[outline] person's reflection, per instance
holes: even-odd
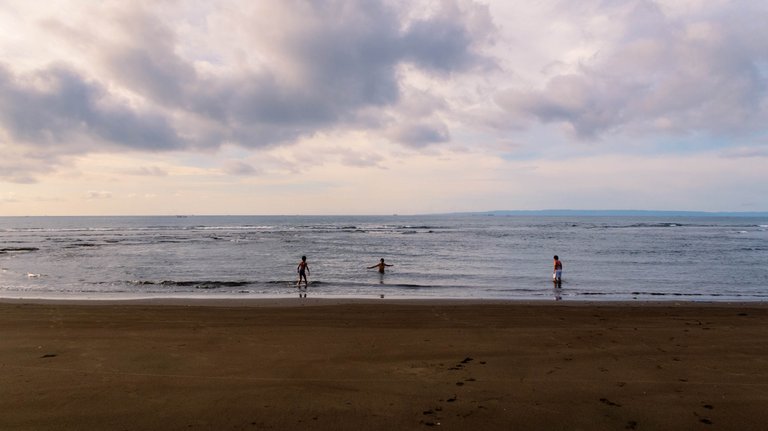
[[[561,301],[562,299],[562,281],[560,280],[553,280],[554,289],[554,296],[556,301]]]

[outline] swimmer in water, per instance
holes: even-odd
[[[390,264],[386,264],[384,258],[381,258],[379,263],[375,265],[368,267],[368,269],[371,269],[378,268],[378,272],[381,274],[385,274],[385,267],[389,267],[394,266]]]

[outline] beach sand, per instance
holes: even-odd
[[[33,303],[7,300],[0,304],[0,430],[416,430],[435,429],[458,430],[766,430],[768,424],[768,307],[763,304],[629,304],[495,303],[444,301],[324,301],[297,299],[240,303],[185,301],[147,302]]]

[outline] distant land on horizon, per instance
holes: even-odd
[[[459,212],[453,214],[461,214],[487,216],[508,216],[517,215],[540,216],[644,216],[667,217],[768,217],[768,212],[754,211],[747,212],[725,211],[718,212],[696,211],[647,210],[582,210],[560,209],[547,209],[543,210],[501,210],[474,212]]]

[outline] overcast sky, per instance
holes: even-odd
[[[2,0],[0,12],[0,215],[159,214],[398,214],[505,209],[626,209],[768,211],[768,6],[766,2],[705,0],[635,1],[540,1],[282,0],[176,1]]]

